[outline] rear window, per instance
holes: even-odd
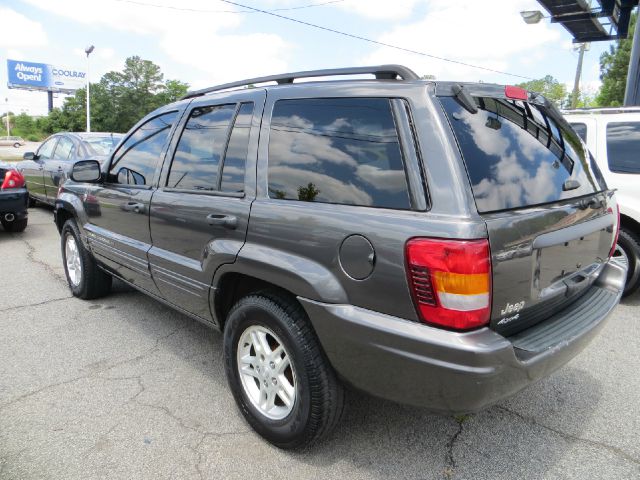
[[[401,150],[389,99],[383,98],[326,98],[318,99],[277,100],[273,112],[269,143],[269,164],[268,169],[269,197],[278,199],[406,209],[411,207]]]
[[[589,167],[590,163],[578,135],[564,124],[555,120],[543,107],[522,102],[490,97],[474,97],[479,111],[473,115],[453,97],[441,97],[440,99],[457,139],[467,169],[478,211],[483,213],[543,204],[594,193],[605,188],[595,178]]]
[[[640,122],[612,122],[607,125],[607,155],[609,168],[612,172],[623,173],[640,173]]]

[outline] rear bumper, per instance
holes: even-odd
[[[26,218],[28,214],[27,210],[28,206],[28,191],[24,188],[0,190],[0,214],[3,218],[5,214],[12,213],[17,220]]]
[[[625,267],[612,260],[605,267],[593,287],[582,297],[568,307],[541,323],[507,339],[487,328],[463,333],[447,331],[348,305],[325,304],[300,298],[312,322],[327,355],[339,375],[352,386],[376,396],[445,413],[466,413],[480,410],[516,393],[531,383],[550,374],[573,358],[595,337],[620,299],[626,275]]]

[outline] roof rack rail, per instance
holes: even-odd
[[[223,84],[189,92],[180,100],[198,97],[213,92],[238,87],[246,86],[257,83],[261,83],[274,81],[280,84],[290,84],[296,79],[313,77],[370,74],[375,75],[377,79],[396,79],[399,77],[404,80],[418,80],[419,78],[417,74],[407,67],[400,65],[389,64],[376,66],[327,69],[296,72],[269,76],[259,77]]]

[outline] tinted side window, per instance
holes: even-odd
[[[607,124],[607,155],[609,168],[612,172],[625,173],[640,173],[640,122],[617,122]]]
[[[38,151],[38,158],[41,160],[46,160],[52,158],[54,148],[58,139],[59,138],[55,137],[45,142],[43,145],[41,145]]]
[[[237,115],[230,138],[225,157],[222,173],[221,190],[233,192],[244,192],[245,165],[248,151],[249,136],[254,105],[251,101],[250,103],[242,103]]]
[[[315,99],[280,100],[274,105],[269,144],[269,160],[268,173],[270,197],[274,198],[403,209],[411,208],[401,151],[389,100],[380,98]]]
[[[70,158],[73,147],[73,143],[70,139],[65,137],[61,137],[56,147],[55,152],[53,158],[59,160],[66,160]]]
[[[219,166],[227,140],[229,127],[236,109],[236,104],[231,105],[211,106],[195,108],[191,113],[178,144],[171,167],[167,184],[167,187],[197,190],[216,190],[218,183],[218,174]]]
[[[167,141],[168,136],[172,126],[177,117],[177,112],[170,112],[153,118],[146,122],[135,131],[118,150],[114,156],[109,172],[109,182],[122,184],[143,185],[149,185],[152,181],[159,158]]]
[[[574,130],[586,144],[587,138],[587,128],[586,124],[582,123],[571,123],[571,125]]]

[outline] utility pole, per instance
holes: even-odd
[[[575,77],[573,90],[571,104],[571,108],[575,109],[577,107],[580,91],[579,89],[584,55],[587,45],[587,43],[581,43],[579,49],[579,54],[577,67]]]
[[[624,101],[624,106],[636,106],[640,105],[640,18],[636,22],[628,71],[627,78]]]

